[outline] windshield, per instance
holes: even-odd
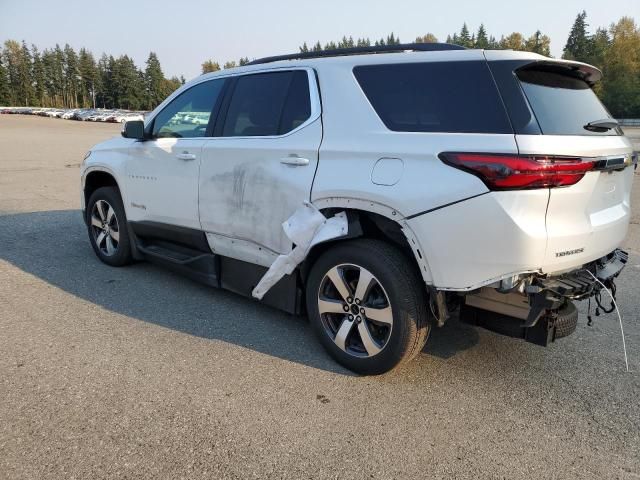
[[[526,69],[516,72],[528,101],[535,115],[543,134],[552,135],[620,135],[619,130],[615,128],[602,132],[596,132],[585,129],[584,126],[591,122],[611,118],[611,116],[590,87],[585,81],[572,75],[567,71],[558,71],[538,69]]]

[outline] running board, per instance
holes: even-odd
[[[218,256],[211,253],[205,253],[195,250],[166,242],[151,243],[147,243],[138,239],[136,242],[136,248],[148,261],[159,264],[199,282],[216,287],[220,288],[220,260]]]

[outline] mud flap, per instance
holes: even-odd
[[[312,247],[322,242],[347,235],[348,231],[348,220],[345,212],[341,212],[330,218],[326,218],[315,206],[308,202],[304,202],[303,206],[296,210],[292,216],[281,225],[287,236],[295,246],[290,253],[278,256],[253,290],[251,295],[258,299],[262,299],[269,289],[274,285],[284,276],[292,273],[297,266],[304,260]]]

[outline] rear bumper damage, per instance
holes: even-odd
[[[533,275],[527,278],[510,292],[500,292],[495,289],[486,288],[466,296],[461,307],[460,318],[464,322],[474,324],[505,335],[522,339],[545,347],[556,339],[556,321],[558,311],[569,302],[583,300],[595,297],[598,305],[602,308],[599,301],[601,290],[605,287],[610,290],[614,298],[616,293],[615,279],[622,271],[628,260],[628,254],[619,248],[607,255],[587,264],[578,269],[558,275],[548,276]]]
[[[616,249],[608,255],[588,264],[577,270],[558,276],[552,276],[544,278],[537,278],[524,290],[530,297],[531,308],[524,325],[525,328],[534,326],[539,319],[547,310],[551,310],[568,300],[582,300],[596,295],[603,288],[596,280],[600,280],[615,296],[615,279],[622,271],[628,260],[628,253],[620,249]]]

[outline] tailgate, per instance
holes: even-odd
[[[559,155],[579,156],[596,159],[597,170],[590,171],[576,184],[568,187],[551,189],[546,218],[547,244],[543,268],[544,273],[565,270],[599,258],[611,252],[621,244],[626,235],[630,218],[630,194],[633,177],[633,167],[627,166],[631,163],[632,147],[628,139],[622,136],[605,136],[583,137],[545,135],[537,137],[534,141],[532,136],[517,136],[518,145],[522,152],[539,153],[552,151]]]

